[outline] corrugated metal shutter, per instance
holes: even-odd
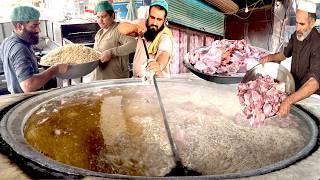
[[[223,13],[219,12],[212,7],[205,3],[199,0],[167,0],[169,6],[168,21],[172,22],[192,28],[202,31],[222,36],[224,36],[224,19],[225,17]]]

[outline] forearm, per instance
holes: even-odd
[[[268,56],[268,62],[280,62],[286,59],[286,58],[283,53],[274,53],[276,54],[272,54]]]
[[[131,36],[138,33],[138,25],[136,24],[134,24],[126,22],[123,22],[119,24],[117,28],[118,28],[118,31],[122,34],[129,36],[129,35]]]
[[[125,40],[123,45],[116,47],[111,49],[112,55],[117,56],[122,56],[127,55],[135,51],[137,42],[136,41],[134,38],[130,37],[128,38],[130,39]]]
[[[152,72],[156,73],[157,76],[161,76],[161,73],[165,68],[168,64],[170,56],[169,57],[169,53],[163,52],[159,54],[156,59],[152,60],[148,63],[147,68]]]
[[[44,86],[44,84],[48,82],[51,78],[55,76],[57,72],[57,67],[55,66],[53,66],[38,74],[35,74],[29,78],[21,82],[20,81],[20,85],[22,89],[25,93],[28,92],[32,92],[37,90]]]
[[[319,88],[319,82],[314,78],[310,78],[300,89],[288,97],[291,103],[292,104],[293,104],[302,100],[308,97],[318,90]]]
[[[159,56],[158,56],[156,60],[160,66],[161,70],[162,70],[166,67],[168,63],[170,58],[170,54],[166,52],[161,52]]]

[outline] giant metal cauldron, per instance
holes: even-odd
[[[26,141],[24,132],[27,122],[32,114],[42,106],[51,100],[78,92],[92,91],[111,89],[117,87],[129,87],[136,88],[136,85],[141,85],[140,80],[126,80],[104,81],[85,84],[81,84],[76,86],[55,90],[29,99],[19,104],[13,108],[5,115],[1,121],[1,135],[3,139],[12,149],[18,155],[24,157],[34,165],[36,165],[41,169],[40,173],[45,171],[50,174],[52,171],[52,177],[71,177],[93,176],[113,178],[149,178],[146,176],[134,176],[119,174],[111,174],[94,171],[73,166],[59,162],[45,156],[39,152]],[[201,176],[197,176],[197,178],[234,178],[252,176],[267,173],[281,169],[291,164],[308,155],[315,145],[318,132],[317,128],[313,120],[306,114],[294,106],[290,114],[293,116],[297,117],[301,123],[305,124],[308,137],[306,137],[307,141],[302,148],[298,149],[293,155],[272,164],[267,164],[262,167],[254,169],[248,169],[243,171],[223,174],[208,174]],[[176,85],[181,87],[181,92],[184,93],[190,92],[190,98],[196,89],[205,89],[212,90],[217,89],[221,91],[220,95],[215,92],[216,96],[221,96],[228,95],[227,91],[231,94],[236,94],[236,85],[224,85],[211,83],[200,80],[172,79],[163,79],[159,81],[160,91],[164,94],[166,88]],[[164,106],[169,107],[168,100],[164,99]],[[196,178],[191,176],[190,176],[185,178]],[[151,85],[144,85],[150,88]],[[233,103],[237,103],[236,99]],[[174,124],[170,124],[173,128]],[[171,177],[163,177],[167,179]],[[194,170],[199,171],[199,169]]]

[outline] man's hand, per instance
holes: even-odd
[[[260,64],[264,65],[265,63],[269,62],[271,58],[270,59],[270,55],[268,55],[264,56],[260,61]]]
[[[136,28],[136,32],[135,32],[138,36],[142,37],[147,30],[146,23],[146,21],[144,20],[139,20],[138,22],[137,20]]]
[[[286,59],[285,55],[282,53],[278,53],[274,54],[271,54],[267,55],[260,60],[260,64],[264,65],[265,63],[270,62],[280,62]]]
[[[290,111],[292,103],[289,97],[285,99],[280,105],[279,110],[277,114],[278,116],[282,118],[287,117]]]
[[[147,68],[150,72],[156,73],[154,74],[158,75],[161,74],[161,69],[160,65],[157,61],[153,60],[152,59],[149,63],[148,61]]]
[[[100,61],[103,63],[110,61],[112,57],[112,52],[109,48],[108,50],[103,51],[100,58]]]
[[[56,64],[54,65],[56,69],[56,76],[57,74],[61,75],[65,73],[66,73],[69,68],[69,65],[67,64]]]
[[[120,33],[128,36],[139,37],[137,36],[142,37],[143,35],[147,30],[146,24],[146,20],[144,19],[140,19],[130,22],[123,22],[119,23],[118,27],[117,28],[119,32]]]

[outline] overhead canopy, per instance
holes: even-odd
[[[239,11],[239,6],[231,0],[204,0],[207,2],[213,5],[218,8],[223,12],[228,14],[232,14],[237,13],[238,9]]]

